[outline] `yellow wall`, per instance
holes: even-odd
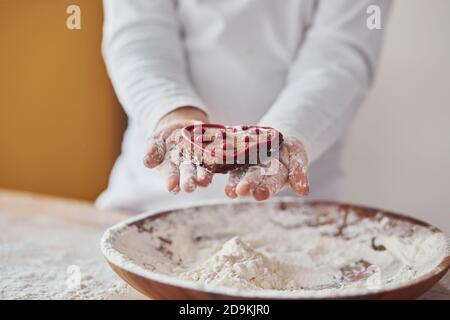
[[[120,142],[125,122],[125,118],[117,101],[105,70],[100,51],[102,16],[101,1],[97,0],[0,0],[0,187],[33,191],[92,200],[104,189],[112,165],[120,149]],[[72,3],[81,7],[81,30],[67,30],[66,25],[66,7]]]

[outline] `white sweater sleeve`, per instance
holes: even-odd
[[[367,8],[374,4],[380,8],[382,28],[385,27],[390,0],[333,0],[331,1],[319,1],[313,22],[308,31],[290,70],[285,87],[282,91],[269,111],[261,120],[261,124],[269,125],[275,127],[286,134],[294,135],[301,139],[305,146],[311,163],[315,160],[338,139],[348,125],[354,112],[367,92],[372,81],[377,60],[380,50],[383,30],[369,29],[366,23],[368,17]]]
[[[204,104],[194,91],[187,75],[184,51],[181,41],[180,32],[175,10],[175,3],[171,0],[104,0],[104,24],[102,50],[108,71],[119,100],[131,120],[141,124],[151,131],[163,115],[179,107],[186,106],[194,106],[206,112]]]

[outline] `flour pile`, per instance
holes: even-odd
[[[294,266],[279,261],[255,250],[248,244],[242,241],[239,237],[235,237],[226,242],[219,251],[198,266],[186,272],[181,274],[180,278],[206,284],[206,285],[230,287],[241,290],[257,290],[261,289],[276,290],[294,290],[301,286],[309,288],[325,284],[336,280],[340,273],[328,269],[316,270],[300,270]],[[297,279],[300,274],[305,271],[308,272],[306,279]]]
[[[283,275],[283,271],[279,262],[270,259],[263,254],[256,251],[237,237],[235,237],[225,243],[219,251],[205,261],[199,266],[181,275],[182,278],[216,286],[225,286],[240,289],[277,289],[281,290],[288,286],[286,277]]]
[[[152,277],[157,275],[171,281],[175,278],[207,289],[259,293],[270,292],[272,296],[283,295],[324,297],[328,295],[363,293],[400,285],[406,281],[414,280],[437,266],[448,252],[447,241],[444,235],[436,230],[376,214],[370,219],[363,219],[357,213],[332,206],[286,208],[267,203],[258,205],[227,205],[214,208],[187,209],[156,219],[150,219],[143,223],[120,228],[104,243],[103,250],[116,262],[129,269]]]

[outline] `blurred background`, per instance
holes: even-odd
[[[126,124],[126,118],[118,103],[105,70],[100,51],[102,20],[102,5],[100,0],[16,0],[12,1],[0,0],[0,188],[22,190],[93,201],[106,186],[110,170],[120,150],[121,137]],[[450,0],[395,0],[387,31],[383,53],[373,90],[360,110],[348,133],[344,161],[346,180],[340,196],[341,200],[379,207],[413,215],[426,220],[450,233],[450,58]],[[66,25],[66,7],[72,3],[81,7],[81,30],[67,30]]]

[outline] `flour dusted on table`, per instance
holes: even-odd
[[[100,299],[138,297],[127,284],[120,279],[107,265],[99,249],[99,242],[102,231],[86,226],[65,223],[55,218],[29,215],[25,219],[17,215],[4,212],[0,212],[0,225],[3,226],[0,235],[0,300],[7,299]]]
[[[245,292],[271,292],[271,295],[324,296],[355,292],[362,293],[383,288],[396,286],[419,277],[435,268],[448,251],[447,242],[444,235],[431,229],[392,219],[379,214],[370,219],[363,219],[354,212],[343,213],[331,206],[320,207],[282,208],[277,204],[267,204],[261,205],[226,205],[215,208],[186,209],[139,225],[126,227],[104,244],[104,249],[111,258],[121,261],[121,265],[150,276],[157,274],[170,279],[177,279],[207,289],[224,289]]]

